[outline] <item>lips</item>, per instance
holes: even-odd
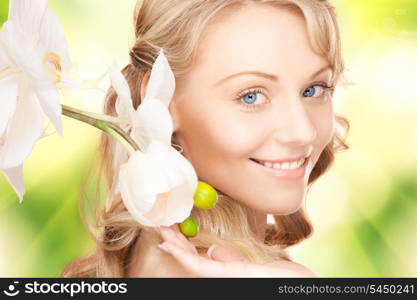
[[[264,166],[263,162],[254,158],[248,158],[251,160],[256,163],[261,165]],[[305,160],[303,164],[301,165],[304,165],[305,164],[308,159],[309,161],[310,156],[305,156],[305,158],[304,156]]]
[[[264,161],[262,162],[279,163],[283,163],[288,162],[290,163],[300,161],[301,159],[305,159],[309,157],[311,155],[309,154],[305,154],[297,157],[291,157],[280,159],[261,159],[249,158],[254,161],[259,162]]]
[[[282,179],[295,180],[302,179],[305,175],[306,170],[310,156],[308,156],[300,167],[296,169],[283,169],[267,167],[265,166],[257,160],[253,158],[249,158],[253,163],[254,161],[253,167],[254,165],[257,170],[260,170],[266,174]]]
[[[253,158],[248,158],[251,160],[259,164],[261,164],[261,162]]]

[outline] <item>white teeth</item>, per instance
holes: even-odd
[[[285,162],[280,164],[276,163],[274,164],[274,168],[276,168],[280,166],[281,169],[286,169],[284,170],[290,169],[290,164],[289,162]]]
[[[261,162],[264,166],[276,169],[280,169],[284,170],[295,169],[299,168],[304,162],[305,160],[305,158],[295,162],[287,162],[279,163],[265,162]]]
[[[290,169],[294,169],[298,168],[298,163],[300,162],[292,162],[290,165]]]

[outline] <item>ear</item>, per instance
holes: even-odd
[[[151,71],[147,71],[145,74],[141,83],[140,93],[141,97],[141,100],[143,100],[146,94],[146,91],[150,77],[151,73]]]

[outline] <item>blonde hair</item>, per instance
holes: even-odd
[[[317,53],[327,58],[333,69],[333,83],[338,83],[342,78],[344,67],[342,58],[339,31],[334,7],[326,0],[154,0],[143,0],[137,2],[134,15],[136,41],[130,51],[131,62],[122,71],[131,88],[133,104],[136,109],[141,102],[140,86],[146,72],[150,70],[161,48],[163,48],[176,78],[186,75],[195,58],[196,50],[202,33],[209,21],[213,19],[218,12],[228,7],[259,4],[290,8],[302,14],[306,21],[312,46]],[[238,250],[252,262],[263,263],[279,259],[290,260],[285,248],[306,239],[312,232],[312,226],[302,208],[289,215],[274,215],[275,224],[268,224],[265,240],[261,241],[255,237],[248,220],[249,208],[219,192],[219,200],[214,209],[208,210],[193,208],[191,215],[200,225],[200,231],[196,237],[189,239],[201,254],[212,244],[222,245]],[[116,194],[115,199],[107,211],[102,209],[100,218],[95,226],[100,230],[97,235],[91,234],[96,243],[95,252],[87,256],[76,259],[67,264],[60,276],[65,277],[125,277],[130,258],[130,252],[144,230],[150,233],[155,241],[159,239],[156,232],[134,221],[120,200],[120,194]],[[106,191],[110,191],[118,167],[128,158],[113,139],[102,133],[99,149],[98,167],[101,175],[105,176]],[[331,142],[326,146],[312,172],[309,179],[309,186],[333,164],[335,152],[349,148],[344,142],[349,129],[349,123],[345,118],[336,115],[337,128]],[[115,116],[115,107],[116,94],[113,89],[109,89],[104,106],[104,113]]]

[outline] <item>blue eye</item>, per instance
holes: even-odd
[[[312,97],[316,98],[322,96],[325,92],[330,91],[332,91],[334,88],[325,84],[315,84],[306,89],[303,94],[304,97]],[[319,93],[319,95],[313,96],[317,93]]]
[[[239,94],[235,99],[238,103],[248,109],[255,109],[262,105],[266,104],[265,99],[263,102],[261,97],[265,97],[264,93],[259,89],[251,89]],[[256,104],[258,103],[255,103],[260,101],[262,103]]]
[[[257,98],[258,98],[257,93],[252,92],[248,92],[250,93],[245,94],[242,99],[246,104],[254,104],[252,103],[256,102]]]

